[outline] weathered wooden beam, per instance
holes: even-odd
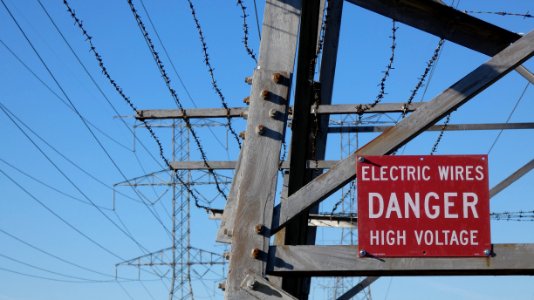
[[[486,130],[506,130],[529,129],[534,129],[534,123],[530,122],[524,123],[499,123],[477,124],[449,124],[443,129],[443,125],[434,125],[429,127],[424,131],[439,131],[443,130],[448,131],[463,131]],[[328,132],[331,133],[352,133],[357,132],[361,133],[372,132],[383,132],[393,127],[394,126],[340,126],[338,127],[329,127]]]
[[[310,108],[310,113],[319,115],[332,114],[374,113],[401,112],[405,110],[409,112],[413,111],[424,103],[413,103],[405,107],[403,103],[382,103],[361,112],[358,108],[367,104],[339,104],[335,105],[325,104]],[[187,118],[212,118],[241,117],[246,118],[248,113],[248,107],[239,107],[235,108],[230,108],[229,111],[222,108],[186,109]],[[184,112],[176,109],[161,109],[159,110],[139,110],[135,117],[139,120],[158,119],[180,119],[184,118]]]
[[[248,107],[240,107],[236,108],[230,108],[227,110],[223,108],[214,108],[186,109],[184,114],[183,110],[174,109],[144,110],[138,110],[136,115],[136,119],[142,120],[151,119],[178,119],[183,118],[186,114],[188,118],[212,118],[241,117],[245,117],[248,111]]]
[[[432,100],[419,108],[413,113],[393,127],[387,130],[360,149],[302,188],[275,208],[275,217],[273,221],[277,225],[275,231],[306,209],[324,199],[355,178],[356,155],[387,155],[405,144],[438,121],[447,114],[453,111],[532,56],[534,52],[534,32],[530,32],[520,39],[461,79]]]
[[[270,250],[269,263],[269,274],[281,276],[299,275],[318,276],[411,276],[434,275],[534,275],[534,244],[494,244],[492,250],[493,254],[489,257],[436,258],[427,257],[423,258],[387,258],[359,257],[357,246],[272,246]]]
[[[177,170],[207,170],[208,168],[203,161],[174,161],[170,163],[172,169]],[[327,169],[335,165],[339,161],[335,160],[321,160],[317,161],[313,160],[308,160],[306,163],[306,169]],[[235,168],[239,163],[239,161],[208,161],[208,164],[211,169],[218,170],[230,170]],[[283,161],[280,165],[280,169],[289,169],[289,161]]]
[[[492,197],[496,195],[503,190],[533,169],[534,169],[534,159],[524,165],[508,177],[506,178],[495,186],[490,190],[490,197]]]
[[[240,166],[240,181],[236,191],[237,207],[234,214],[234,220],[240,220],[233,226],[231,256],[224,299],[247,299],[251,296],[240,287],[247,273],[257,277],[265,277],[269,239],[277,180],[280,151],[287,123],[287,111],[294,65],[302,0],[273,0],[265,2],[262,32],[260,45],[258,65],[254,72],[253,76],[247,125],[245,147],[241,149],[242,154]],[[279,118],[271,118],[271,111],[276,111]]]
[[[334,215],[314,214],[310,214],[308,218],[308,222],[309,226],[320,227],[332,227],[349,228],[353,228],[357,227],[357,216],[338,216]]]
[[[531,83],[534,84],[534,74],[527,69],[527,68],[522,65],[521,65],[516,68],[516,71]]]
[[[382,15],[390,18],[458,44],[490,56],[493,56],[510,45],[521,37],[520,35],[506,30],[497,26],[481,20],[448,6],[435,1],[421,0],[348,0],[349,2]]]
[[[380,277],[374,276],[370,276],[365,278],[353,287],[336,299],[339,300],[349,300],[360,292],[362,291],[370,285]]]

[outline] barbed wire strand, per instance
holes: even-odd
[[[137,113],[138,109],[114,79],[112,78],[105,65],[102,57],[96,48],[92,40],[93,38],[89,35],[82,22],[77,16],[74,11],[66,0],[63,1],[63,2],[74,21],[76,26],[80,29],[87,43],[89,44],[90,50],[94,55],[103,74],[116,91],[134,112]],[[156,143],[158,148],[160,157],[164,161],[168,168],[172,170],[172,167],[169,160],[165,156],[162,144],[149,123],[142,118],[141,121],[149,133],[152,138]],[[183,179],[178,176],[176,176],[182,186],[184,186],[192,196],[197,207],[208,210],[209,208],[200,204],[198,197],[188,184],[185,183]]]
[[[215,184],[218,191],[225,199],[227,198],[226,194],[221,187],[217,177],[213,169],[208,162],[206,153],[201,143],[198,135],[194,129],[188,116],[176,92],[172,87],[170,83],[171,81],[159,56],[145,26],[132,1],[133,0],[128,0],[128,3],[136,21],[158,67],[167,87],[178,107],[183,114],[183,120],[187,129],[188,129],[196,144],[204,164],[208,170],[214,177]],[[227,111],[229,115],[229,109],[226,105]],[[228,119],[230,119],[228,114]],[[231,129],[231,131],[236,132]],[[237,140],[238,138],[236,134]]]
[[[232,126],[231,121],[230,113],[230,109],[222,92],[215,78],[214,71],[215,70],[212,65],[211,62],[205,37],[201,26],[199,21],[195,7],[191,0],[188,0],[189,6],[199,37],[202,46],[202,50],[204,57],[204,62],[208,70],[209,75],[211,80],[211,84],[216,93],[220,99],[222,105],[227,112],[227,127],[233,136],[237,143],[240,149],[242,144],[238,135]],[[131,3],[132,3],[132,0],[127,0]]]
[[[441,128],[441,130],[431,150],[430,155],[434,155],[437,150],[440,143],[443,137],[445,131],[449,123],[451,116],[452,113],[451,113],[447,115],[443,124]]]
[[[256,64],[258,63],[256,56],[254,52],[250,47],[248,41],[249,43],[249,29],[248,25],[247,20],[248,15],[246,10],[247,8],[244,4],[242,0],[237,0],[237,4],[240,8],[242,12],[243,26],[242,24],[243,36],[243,43],[246,51],[249,56],[253,59]]]
[[[518,13],[502,11],[480,11],[468,10],[464,10],[464,13],[469,14],[490,14],[504,16],[514,16],[526,18],[534,18],[534,15],[530,14],[528,11],[525,13]]]
[[[391,39],[391,47],[390,45],[391,52],[388,64],[383,72],[384,74],[380,81],[379,85],[379,92],[377,96],[373,102],[369,104],[363,105],[359,104],[356,108],[357,112],[360,116],[366,111],[374,107],[382,101],[386,94],[386,83],[389,77],[391,72],[394,68],[393,65],[395,60],[396,40],[396,33],[398,29],[396,25],[396,21],[392,18]]]

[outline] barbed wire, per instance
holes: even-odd
[[[514,16],[526,18],[534,18],[534,15],[530,14],[528,10],[526,13],[518,13],[502,11],[480,11],[468,10],[464,10],[464,13],[469,14],[490,14],[504,16]]]
[[[439,54],[445,41],[443,38],[439,40],[438,44],[434,50],[433,54],[428,61],[426,66],[423,72],[415,86],[406,102],[402,107],[403,110],[400,118],[404,118],[407,114],[408,108],[412,103],[415,97],[420,89],[423,85],[432,68],[439,57]]]
[[[227,127],[233,136],[237,143],[240,149],[241,147],[241,142],[238,135],[232,126],[231,122],[230,111],[229,107],[223,94],[215,78],[214,69],[211,63],[207,45],[205,37],[201,26],[194,6],[191,0],[188,0],[189,5],[191,12],[193,18],[198,32],[200,41],[202,45],[202,49],[204,57],[204,62],[208,70],[209,76],[210,74],[211,84],[216,93],[220,99],[223,107],[227,112]],[[131,0],[128,1],[131,3]]]
[[[493,220],[508,221],[534,221],[534,210],[530,210],[532,211],[525,211],[507,212],[491,213],[490,216]]]
[[[445,131],[449,123],[451,116],[452,113],[451,113],[447,115],[443,124],[441,128],[441,130],[431,150],[430,155],[434,155],[437,150],[440,143],[443,137]]]
[[[247,7],[244,4],[242,0],[237,0],[237,4],[240,8],[242,12],[243,26],[242,24],[243,34],[243,43],[246,51],[249,56],[254,60],[257,65],[258,62],[256,56],[254,52],[250,47],[248,43],[249,37],[249,29],[248,25],[247,20],[248,15],[246,11]]]
[[[379,84],[380,89],[378,94],[374,101],[370,104],[362,105],[361,104],[356,107],[357,112],[360,116],[366,111],[374,107],[379,104],[386,94],[385,90],[386,86],[387,79],[389,78],[391,70],[394,70],[393,66],[395,58],[396,40],[396,31],[399,29],[396,25],[396,21],[392,18],[392,27],[391,31],[392,31],[390,38],[391,38],[391,47],[390,45],[391,52],[388,64],[385,69],[384,74]]]
[[[90,50],[94,55],[103,74],[123,100],[127,103],[132,110],[137,114],[138,110],[129,97],[125,94],[123,90],[113,78],[112,78],[105,65],[102,57],[96,48],[92,40],[93,38],[88,33],[83,24],[82,20],[78,18],[74,10],[72,9],[67,0],[64,0],[63,2],[74,21],[76,26],[80,29],[86,41],[89,45]],[[158,147],[160,157],[171,170],[172,168],[170,162],[166,157],[164,153],[163,147],[161,142],[148,122],[144,119],[140,120],[148,131],[153,140],[155,141]],[[195,204],[198,208],[209,210],[209,208],[200,204],[198,196],[195,193],[177,174],[176,177],[180,182],[188,191],[192,196],[194,198]],[[226,199],[226,195],[223,192],[223,194]]]

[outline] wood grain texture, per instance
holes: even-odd
[[[444,116],[456,109],[529,58],[534,54],[534,31],[526,35],[480,66],[437,96],[431,101],[420,107],[413,113],[393,127],[387,130],[367,144],[334,166],[327,172],[318,177],[291,196],[276,209],[280,214],[275,231],[304,210],[327,197],[356,177],[355,171],[356,155],[386,155],[397,149],[437,122]]]
[[[240,221],[233,229],[231,257],[224,299],[249,299],[250,295],[240,288],[246,273],[259,277],[264,277],[269,243],[269,235],[255,233],[255,225],[262,224],[266,230],[270,230],[277,179],[281,142],[285,132],[287,117],[287,104],[289,97],[296,50],[296,43],[299,26],[301,1],[295,0],[269,0],[265,5],[258,66],[253,75],[250,107],[248,116],[246,142],[242,152],[240,169],[241,179],[237,188],[237,208],[234,219]],[[269,116],[270,109],[278,110],[284,118],[274,119]],[[275,72],[281,73],[284,77],[281,82],[275,83],[272,79]],[[259,249],[257,258],[250,256],[253,249]],[[263,90],[270,91],[266,100],[261,95]],[[258,133],[259,125],[263,126],[262,132]]]
[[[437,275],[534,275],[534,244],[494,244],[493,249],[493,255],[489,257],[445,258],[386,258],[358,257],[358,246],[272,246],[270,258],[271,266],[269,273],[278,275],[301,274],[317,276],[406,276]]]

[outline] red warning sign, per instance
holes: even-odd
[[[487,155],[449,156],[364,156],[358,158],[357,167],[358,211],[358,240],[360,255],[383,257],[455,257],[483,256],[488,255],[491,248],[490,235],[488,170]]]

